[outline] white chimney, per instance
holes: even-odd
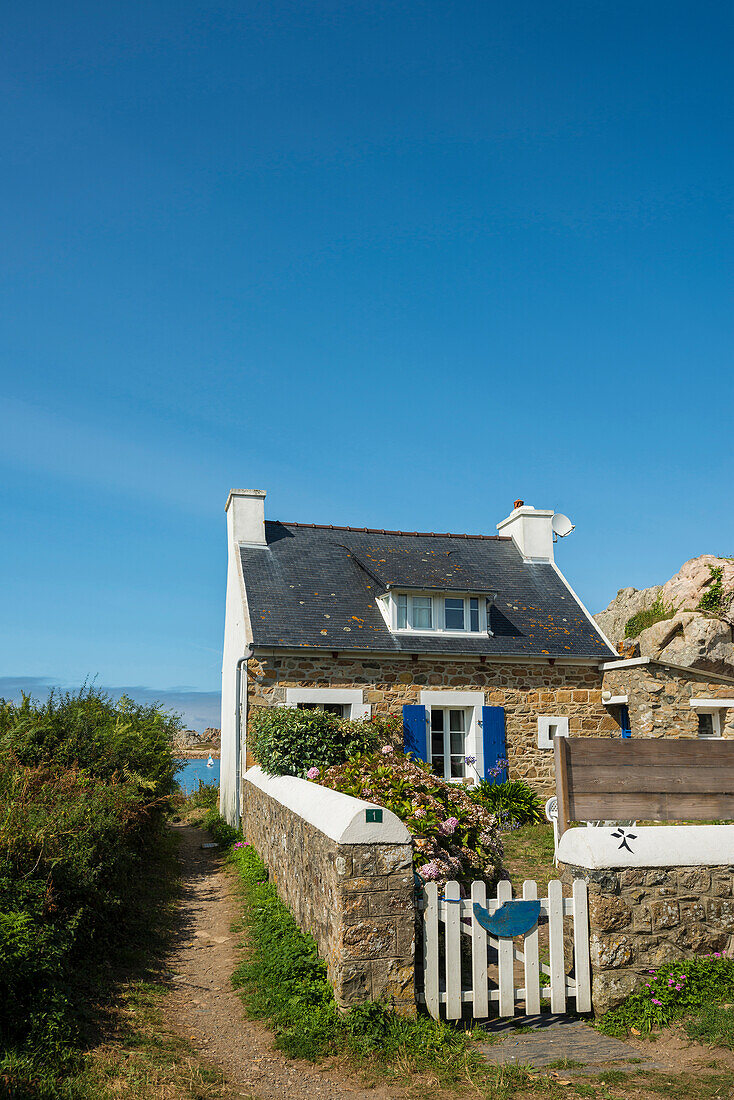
[[[551,510],[538,510],[531,506],[525,505],[523,501],[518,500],[509,516],[496,526],[500,536],[511,536],[525,561],[554,562],[552,519],[555,513]]]
[[[234,543],[245,546],[267,548],[264,523],[264,505],[266,490],[248,490],[232,489],[229,494],[226,506],[227,522],[230,545]]]

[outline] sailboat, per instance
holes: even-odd
[[[213,767],[213,759],[211,755],[211,753],[208,758],[207,764],[206,766],[210,768]]]

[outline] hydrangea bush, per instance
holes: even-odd
[[[496,817],[470,796],[466,788],[459,784],[453,784],[433,774],[427,764],[413,761],[391,744],[387,744],[374,753],[361,755],[312,777],[325,786],[374,803],[394,812],[406,825],[414,840],[414,866],[421,879],[442,884],[451,879],[466,885],[474,879],[483,879],[493,885],[502,874],[503,850]]]

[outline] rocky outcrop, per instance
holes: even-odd
[[[596,621],[615,647],[626,657],[643,656],[675,664],[734,676],[734,648],[732,630],[734,611],[734,560],[703,555],[685,563],[679,572],[664,584],[642,590],[622,588],[606,609],[595,616]],[[653,612],[652,617],[661,616],[660,620],[627,636],[628,623],[645,612]]]
[[[179,730],[174,735],[173,739],[175,748],[185,749],[189,750],[198,748],[201,742],[199,734],[192,730]]]

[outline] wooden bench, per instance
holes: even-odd
[[[661,821],[734,820],[734,740],[670,739],[556,737],[554,745],[559,839],[573,821],[629,819]]]

